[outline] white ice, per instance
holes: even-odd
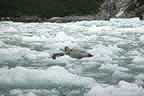
[[[120,81],[122,82],[119,82],[117,86],[100,86],[98,85],[94,87],[90,90],[86,96],[140,96],[144,96],[143,93],[144,95],[144,91],[143,88],[136,85],[137,84],[132,84],[124,81]]]
[[[143,84],[144,68],[144,42],[144,21],[142,21],[137,18],[113,18],[109,21],[98,20],[90,21],[85,21],[65,23],[50,23],[46,22],[42,23],[29,23],[0,21],[0,87],[6,89],[0,91],[0,95],[21,96],[64,96],[62,95],[71,96],[82,96],[86,95],[91,96],[143,96],[143,90],[144,82]],[[65,46],[79,48],[88,52],[94,55],[93,57],[89,58],[78,59],[72,58],[67,55],[59,57],[54,61],[51,57],[53,53],[62,52]],[[83,88],[79,90],[74,88],[76,87]],[[44,88],[52,88],[51,90]],[[64,88],[58,88],[62,86]],[[42,89],[35,89],[40,88]]]
[[[91,78],[85,77],[81,77],[77,75],[72,74],[65,69],[65,68],[57,66],[52,66],[54,67],[49,67],[48,69],[42,70],[33,69],[29,69],[22,67],[18,67],[10,69],[10,70],[5,68],[1,68],[0,71],[0,88],[10,88],[14,89],[15,88],[30,89],[34,88],[38,89],[42,89],[47,88],[47,89],[52,88],[58,88],[62,87],[71,88],[87,88],[91,86],[95,83],[95,80]]]

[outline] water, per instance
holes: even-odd
[[[144,21],[141,21],[137,18],[130,19],[112,19],[109,21],[86,21],[67,23],[47,23],[49,22],[41,23],[29,23],[1,21],[0,24],[0,95],[3,96],[144,96],[143,82],[144,78],[144,37]],[[79,60],[66,56],[59,57],[55,60],[52,60],[51,55],[57,52],[61,52],[65,46],[74,47],[79,48],[88,52],[89,52],[95,56],[91,58],[84,58]]]

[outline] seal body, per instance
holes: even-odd
[[[66,46],[64,49],[64,53],[55,53],[52,55],[52,59],[55,59],[60,56],[69,55],[70,57],[80,59],[86,57],[93,57],[93,55],[85,51],[83,51],[79,49],[74,48],[70,49],[70,48]]]
[[[70,49],[69,47],[65,47],[65,51],[64,49],[66,55],[68,55],[72,57],[73,58],[82,59],[80,58],[88,57],[92,57],[93,55],[85,51],[83,51],[79,49],[74,48]]]

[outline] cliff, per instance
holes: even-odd
[[[109,18],[109,17],[118,18],[124,18],[139,17],[140,19],[144,19],[144,0],[105,0],[102,5],[101,4],[100,10],[97,15],[100,19]]]
[[[104,19],[108,20],[110,18],[124,18],[139,17],[140,19],[144,19],[144,0],[12,0],[14,1],[6,0],[1,0],[0,3],[0,20],[11,20],[15,21],[32,22],[39,22],[43,21],[56,22],[67,22],[85,20],[95,20],[95,19],[99,20]]]

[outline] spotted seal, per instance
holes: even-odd
[[[85,51],[83,51],[79,49],[73,48],[69,48],[67,45],[64,49],[64,53],[54,53],[52,56],[53,59],[56,59],[56,57],[67,55],[71,56],[69,57],[80,59],[86,57],[93,57],[93,55]]]

